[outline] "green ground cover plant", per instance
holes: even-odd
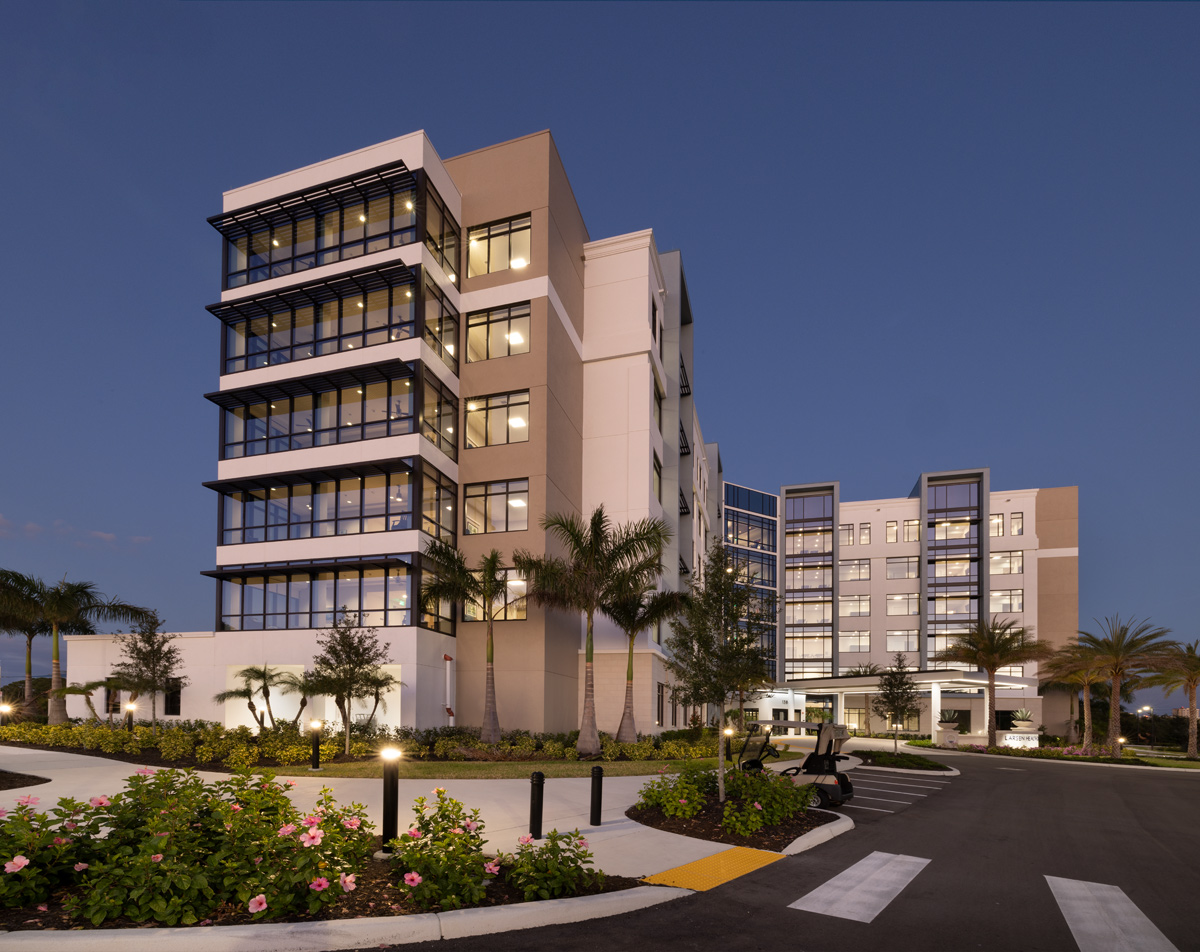
[[[729,768],[725,777],[726,799],[723,808],[722,826],[730,832],[745,836],[780,823],[806,811],[811,793],[811,785],[798,786],[791,778],[766,772],[751,773]],[[662,771],[642,787],[636,807],[640,809],[657,808],[667,817],[694,818],[719,797],[716,768],[685,763],[677,772]]]

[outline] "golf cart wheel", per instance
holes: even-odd
[[[827,793],[819,788],[814,788],[809,799],[808,806],[814,808],[827,809],[830,803],[830,799]]]

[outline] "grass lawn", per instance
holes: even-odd
[[[643,776],[657,774],[661,769],[675,770],[685,763],[693,763],[714,768],[717,763],[716,757],[690,761],[584,761],[453,762],[401,760],[399,764],[400,779],[528,779],[533,770],[540,771],[548,778],[590,777],[592,766],[601,765],[606,776]],[[382,763],[376,760],[332,765],[315,774],[306,767],[271,768],[275,776],[295,776],[373,778],[382,778]],[[781,752],[780,760],[797,760],[802,754]]]

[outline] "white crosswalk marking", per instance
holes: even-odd
[[[1081,952],[1177,952],[1176,948],[1118,886],[1044,876]]]
[[[791,904],[789,908],[869,923],[913,880],[931,860],[876,851]]]

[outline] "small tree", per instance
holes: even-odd
[[[360,628],[358,613],[349,613],[343,606],[331,627],[318,633],[317,640],[320,652],[314,659],[314,668],[310,682],[310,691],[332,698],[342,719],[344,735],[344,751],[349,756],[352,706],[355,700],[374,699],[377,707],[383,695],[394,687],[401,686],[401,682],[381,669],[389,659],[386,647],[379,642],[376,628]]]
[[[692,580],[690,595],[681,614],[672,621],[672,632],[665,644],[671,656],[666,665],[673,678],[672,695],[675,701],[688,705],[713,705],[724,712],[726,700],[738,692],[741,686],[768,680],[767,663],[761,648],[761,640],[766,633],[774,630],[774,621],[762,612],[760,599],[746,586],[737,581],[724,548],[718,540],[708,552],[702,578]],[[718,773],[719,801],[724,802],[724,745],[718,737]]]
[[[879,677],[878,692],[871,698],[871,709],[874,714],[883,719],[892,726],[894,738],[894,751],[898,751],[898,735],[900,722],[906,718],[919,714],[920,710],[916,685],[907,669],[907,656],[898,652],[894,657],[892,665]]]
[[[157,692],[167,692],[173,684],[183,687],[189,680],[178,672],[182,665],[182,651],[173,642],[177,636],[160,632],[162,621],[155,611],[147,611],[134,632],[116,636],[121,648],[122,658],[113,668],[112,675],[138,694],[148,693],[151,697],[152,729],[157,733]]]

